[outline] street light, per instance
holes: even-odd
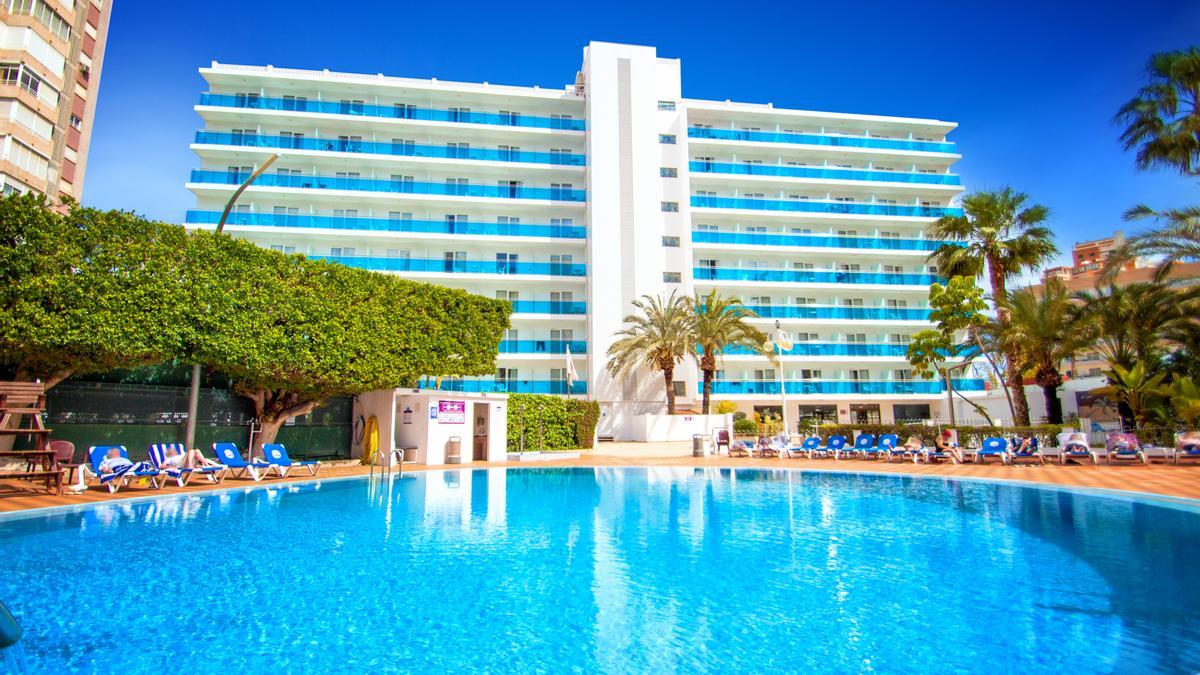
[[[780,321],[775,320],[775,333],[769,336],[763,344],[763,351],[769,353],[774,353],[778,356],[782,356],[783,352],[791,350],[793,343],[782,329]],[[780,387],[783,429],[790,439],[791,432],[788,421],[785,381],[783,375],[782,361],[779,361],[779,375],[778,379]]]
[[[185,448],[192,449],[195,445],[195,433],[201,375],[201,367],[199,363],[193,364],[188,401],[188,415],[185,428]],[[216,227],[216,233],[222,233],[227,219],[235,203],[248,186],[252,183],[281,156],[275,152],[261,164],[237,189],[230,198],[227,203]]]

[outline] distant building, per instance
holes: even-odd
[[[54,199],[65,196],[80,200],[112,0],[0,0],[0,34],[4,38],[0,56],[0,190],[5,194],[32,192],[45,194]]]
[[[1048,268],[1043,271],[1043,282],[1053,278],[1068,282],[1068,286],[1075,290],[1093,285],[1110,254],[1124,244],[1125,238],[1121,231],[1117,231],[1112,237],[1096,240],[1076,243],[1072,249],[1073,265]],[[1132,260],[1122,266],[1122,272],[1130,271],[1139,268],[1139,261]]]

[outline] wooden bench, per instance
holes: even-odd
[[[34,439],[35,449],[44,450],[51,430],[46,428],[42,416],[46,409],[46,397],[44,384],[35,382],[6,382],[0,382],[0,435],[29,436]]]
[[[61,493],[63,482],[63,473],[61,469],[53,469],[51,470],[13,471],[0,471],[0,479],[8,479],[29,480],[33,481],[44,480],[47,491],[53,494],[57,494]]]

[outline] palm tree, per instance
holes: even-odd
[[[662,372],[666,390],[667,413],[675,413],[674,369],[692,349],[690,344],[693,319],[687,300],[673,293],[667,298],[645,295],[631,304],[639,311],[624,318],[627,327],[616,334],[618,338],[607,350],[608,361],[606,368],[613,378],[622,378],[643,367]]]
[[[1042,289],[1025,288],[1012,293],[1005,305],[1010,317],[1006,327],[998,336],[1003,346],[1012,341],[1011,351],[1021,353],[1020,370],[1032,371],[1045,399],[1048,421],[1052,424],[1061,424],[1063,420],[1062,405],[1057,392],[1063,381],[1060,369],[1062,363],[1072,357],[1087,344],[1087,336],[1075,326],[1077,310],[1071,294],[1061,280],[1054,279],[1047,282]]]
[[[928,256],[942,276],[988,277],[1000,325],[1007,325],[1010,312],[1004,307],[1008,299],[1007,285],[1009,280],[1025,272],[1042,266],[1058,253],[1051,231],[1043,225],[1049,215],[1048,207],[1037,204],[1027,205],[1029,196],[1007,187],[999,191],[973,193],[963,199],[964,216],[943,216],[929,228],[929,237],[947,241]],[[1005,384],[1011,391],[1017,425],[1029,425],[1028,404],[1024,391],[1019,355],[1010,350],[1004,353],[1008,364]]]
[[[1175,264],[1179,262],[1192,262],[1200,260],[1200,206],[1156,211],[1147,205],[1142,204],[1125,211],[1124,218],[1129,221],[1151,218],[1160,226],[1132,236],[1106,259],[1105,278],[1111,281],[1127,262],[1143,257],[1159,258],[1154,279],[1160,282],[1167,278]]]
[[[1200,328],[1193,319],[1200,304],[1200,287],[1177,289],[1153,283],[1136,283],[1123,286],[1112,285],[1106,288],[1074,293],[1077,304],[1077,328],[1088,344],[1095,345],[1107,362],[1129,370],[1138,362],[1155,371],[1168,347],[1196,345]]]
[[[1114,363],[1106,374],[1109,381],[1109,385],[1091,390],[1092,394],[1104,396],[1118,402],[1119,406],[1127,410],[1131,416],[1135,427],[1141,428],[1151,416],[1154,408],[1162,403],[1165,398],[1169,396],[1169,392],[1163,385],[1166,374],[1162,372],[1151,375],[1140,361],[1129,370]]]
[[[1136,150],[1136,164],[1139,169],[1173,168],[1185,175],[1200,175],[1200,49],[1192,47],[1188,49],[1157,53],[1150,58],[1147,68],[1151,81],[1139,89],[1138,94],[1119,109],[1114,121],[1125,126],[1121,138],[1126,150]]]
[[[746,319],[758,316],[736,299],[723,297],[714,289],[706,296],[696,295],[688,301],[694,315],[692,326],[692,341],[695,346],[695,353],[703,377],[702,396],[702,414],[708,414],[713,380],[719,355],[728,347],[743,346],[759,349],[768,337],[763,332],[749,324]]]

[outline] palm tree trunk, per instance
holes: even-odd
[[[673,367],[670,367],[662,369],[666,389],[667,415],[674,415],[675,411],[675,397],[673,383]]]
[[[1011,393],[1014,424],[1018,426],[1029,426],[1028,400],[1025,394],[1022,374],[1019,367],[1014,364],[1019,364],[1019,354],[1006,351],[1005,355],[1008,362],[1008,373],[1005,381]],[[993,256],[988,256],[987,265],[992,292],[992,299],[996,307],[997,317],[1002,326],[1006,326],[1010,319],[1010,312],[1003,306],[1007,299],[1006,270],[1001,262]]]
[[[708,415],[710,410],[710,403],[712,384],[714,377],[714,370],[706,369],[702,371],[703,380],[702,397],[702,414]]]
[[[1058,394],[1058,386],[1042,386],[1042,390],[1046,405],[1048,424],[1063,424],[1063,413],[1062,404]]]
[[[1014,368],[1010,366],[1010,371],[1008,374],[1008,386],[1011,387],[1014,407],[1014,425],[1019,426],[1030,426],[1028,401],[1025,392],[1023,379],[1023,375],[1019,368]],[[1010,357],[1010,363],[1014,362]]]

